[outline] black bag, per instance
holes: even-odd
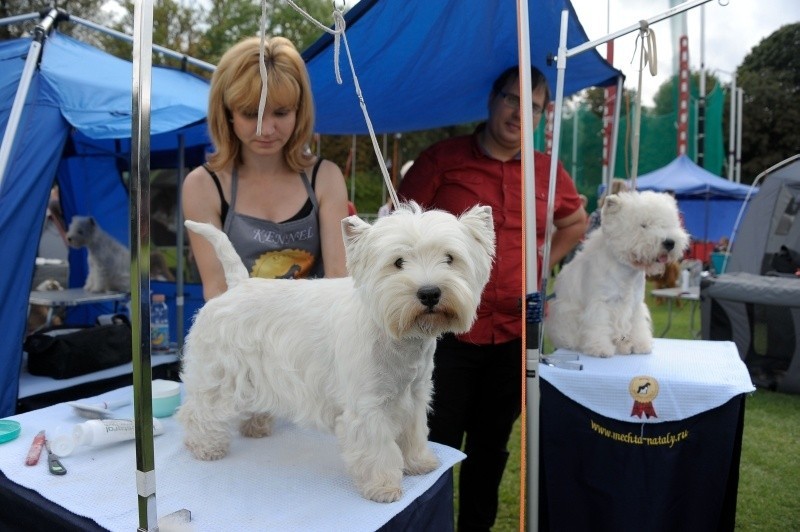
[[[28,372],[33,375],[63,379],[78,376],[131,362],[132,358],[132,338],[130,326],[123,323],[97,326],[79,329],[53,329],[32,334],[26,338],[23,346],[28,355]]]

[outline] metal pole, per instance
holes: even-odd
[[[627,34],[640,30],[642,22],[646,22],[649,26],[658,22],[708,2],[712,0],[695,0],[682,3],[660,14],[622,29],[598,39],[584,43],[566,51],[566,57],[569,58],[594,48],[599,45]]]
[[[573,115],[573,135],[572,142],[572,169],[571,174],[573,179],[577,187],[578,181],[577,151],[578,139],[578,122],[580,107],[576,105]]]
[[[215,71],[216,66],[206,62],[186,55],[166,48],[158,45],[153,45],[151,41],[150,49],[164,55],[190,64],[207,71],[211,72]],[[85,19],[70,15],[70,21],[77,23],[128,42],[134,43],[136,38],[109,28],[97,24]]]
[[[176,217],[177,219],[176,236],[176,332],[177,336],[176,341],[178,352],[182,353],[184,337],[184,312],[185,308],[184,285],[184,250],[185,228],[183,224],[182,199],[182,187],[185,176],[185,136],[181,133],[178,137],[178,146],[179,154],[177,184],[177,206]]]
[[[622,102],[623,94],[623,77],[619,76],[617,79],[617,86],[615,108],[615,114],[614,121],[611,128],[613,129],[611,138],[608,168],[608,180],[606,184],[606,190],[610,190],[611,183],[615,175],[615,168],[616,156],[619,133],[619,126]]]
[[[524,245],[525,290],[523,301],[527,301],[527,295],[538,293],[537,277],[538,265],[535,184],[533,113],[530,45],[528,0],[518,0],[518,44],[522,134],[521,156],[522,160],[524,226],[526,235]],[[523,435],[526,468],[524,472],[526,498],[525,502],[526,530],[538,531],[539,509],[539,416],[540,395],[538,371],[539,360],[538,327],[526,319],[522,319],[524,348],[522,353],[526,378],[523,387],[523,396],[525,403],[525,431]]]
[[[22,15],[12,16],[0,19],[0,26],[4,26],[26,21],[41,17],[40,16],[40,13],[36,12],[26,14]]]
[[[12,149],[14,145],[19,124],[32,79],[39,62],[43,44],[59,14],[58,9],[51,9],[34,30],[34,36],[30,46],[9,115],[0,150],[0,192],[1,192]]]
[[[735,155],[736,172],[735,177],[736,183],[741,183],[741,159],[742,137],[743,104],[743,90],[741,87],[737,89],[737,95],[736,93],[737,101],[736,108],[738,116],[736,122],[736,157]]]
[[[737,95],[736,72],[733,72],[731,87],[729,91],[729,140],[728,163],[728,170],[727,175],[729,181],[734,181],[735,177],[734,173],[736,141],[737,104]]]
[[[136,478],[138,501],[139,531],[157,530],[156,489],[154,461],[152,402],[152,370],[151,366],[149,280],[150,224],[150,110],[152,58],[153,0],[139,0],[134,3],[133,75],[132,92],[132,128],[130,238],[131,246],[131,311],[135,427],[136,441]]]
[[[705,134],[706,78],[704,60],[704,29],[705,23],[704,10],[704,6],[700,6],[700,14],[701,20],[700,27],[701,31],[700,36],[700,71],[698,107],[697,111],[696,156],[698,166],[704,167]]]

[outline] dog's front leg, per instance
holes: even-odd
[[[582,350],[584,354],[606,358],[614,355],[616,351],[616,347],[613,342],[614,333],[612,323],[615,318],[612,316],[608,305],[601,301],[598,303],[589,303],[583,311],[580,322],[577,326],[582,328],[578,333],[581,339]]]
[[[389,417],[373,412],[363,412],[345,411],[337,420],[335,432],[340,444],[343,458],[362,495],[366,498],[378,502],[394,502],[400,499],[402,495],[403,456],[399,447],[395,441],[395,436]]]
[[[420,399],[415,402],[414,410],[411,414],[407,427],[401,428],[397,441],[404,458],[404,471],[411,475],[419,475],[428,473],[439,467],[439,461],[435,454],[431,451],[428,443],[427,410],[427,401]]]
[[[648,309],[645,303],[641,303],[634,311],[631,321],[631,340],[632,352],[639,354],[652,352],[652,320]]]

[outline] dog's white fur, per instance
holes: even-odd
[[[127,248],[102,229],[93,217],[87,216],[73,216],[66,236],[69,246],[76,249],[86,247],[88,251],[88,275],[83,289],[92,292],[100,292],[117,291],[128,292],[130,288],[130,254]]]
[[[666,263],[679,261],[689,243],[689,237],[682,228],[675,199],[668,194],[647,191],[643,192],[626,192],[606,197],[603,208],[600,228],[590,234],[580,252],[557,275],[554,288],[555,298],[549,302],[545,322],[545,331],[556,348],[566,348],[590,355],[608,357],[617,354],[648,353],[652,352],[652,324],[649,310],[645,303],[645,276],[662,274]]]
[[[186,397],[177,415],[185,430],[185,443],[197,458],[210,461],[228,454],[231,426],[237,424],[242,435],[250,437],[268,436],[273,415],[336,433],[344,461],[362,496],[380,502],[392,502],[402,497],[402,474],[425,474],[438,467],[438,460],[428,446],[427,411],[432,391],[431,378],[436,337],[446,332],[465,332],[471,327],[494,257],[494,232],[490,207],[477,206],[457,218],[442,211],[424,211],[414,203],[401,205],[396,212],[370,225],[353,215],[342,222],[350,278],[299,280],[250,278],[226,235],[211,225],[186,221],[186,227],[210,240],[223,265],[229,290],[207,302],[197,315],[185,343],[182,373]]]

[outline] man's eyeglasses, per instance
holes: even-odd
[[[500,91],[499,94],[502,98],[505,105],[510,108],[518,110],[520,109],[520,100],[519,96],[502,91]],[[532,107],[532,111],[533,115],[538,115],[543,112],[543,108],[533,102]]]

